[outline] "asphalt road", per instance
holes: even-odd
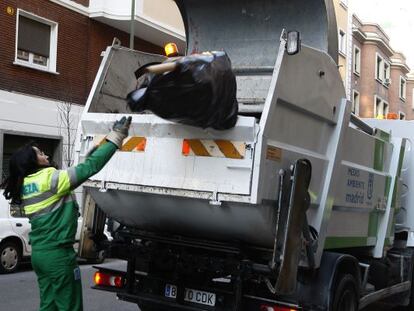
[[[0,310],[17,311],[25,310],[26,311],[37,311],[39,306],[38,288],[35,274],[31,269],[30,264],[25,264],[17,273],[5,275],[0,275]],[[118,300],[115,294],[91,289],[94,270],[91,265],[81,265],[84,309],[86,311],[110,311],[114,310],[131,311],[139,311],[138,307],[130,303]],[[126,263],[122,261],[109,260],[102,265],[115,269],[126,270]],[[398,308],[391,309],[390,307],[377,305],[365,309],[362,311],[398,311]]]
[[[38,287],[35,274],[31,268],[30,264],[26,264],[17,272],[13,274],[0,275],[0,310],[17,311],[39,311],[39,300]],[[94,270],[91,265],[80,265],[81,270],[83,289],[83,302],[85,311],[111,311],[115,310],[132,311],[139,311],[138,307],[133,304],[117,300],[115,294],[91,289]],[[121,261],[108,261],[102,265],[117,269],[123,269],[126,265]]]

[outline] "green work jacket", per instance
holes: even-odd
[[[99,172],[117,150],[117,146],[109,141],[102,145],[87,158],[85,162],[65,170],[60,170],[50,167],[39,170],[33,174],[27,176],[24,180],[22,192],[22,204],[31,224],[31,231],[29,235],[30,242],[33,251],[40,250],[48,250],[60,247],[68,247],[74,245],[77,228],[77,221],[79,214],[79,210],[73,190],[90,177]]]

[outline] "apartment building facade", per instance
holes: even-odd
[[[407,94],[407,86],[408,76],[410,69],[406,63],[406,59],[403,53],[397,52],[391,57],[390,82],[389,92],[390,102],[390,111],[396,114],[399,119],[412,119],[413,115],[412,110],[412,105],[409,104]]]
[[[131,24],[131,0],[108,1],[100,0],[6,0],[0,2],[0,27],[3,31],[1,38],[0,61],[0,169],[2,179],[7,175],[8,160],[12,152],[18,147],[31,140],[36,140],[58,165],[70,164],[68,151],[73,143],[79,116],[82,111],[101,61],[101,52],[117,38],[123,46],[129,46],[129,28]],[[163,53],[163,43],[174,41],[183,47],[185,43],[184,32],[179,12],[172,0],[146,1],[136,0],[134,20],[134,48],[148,53]],[[70,124],[64,123],[65,114],[70,116]],[[168,16],[162,15],[166,6],[169,10]]]
[[[350,81],[349,68],[350,64],[349,60],[350,38],[349,16],[348,5],[348,0],[334,0],[334,6],[335,12],[338,31],[338,67],[341,77],[343,81],[346,92],[348,98],[350,98]]]
[[[407,108],[409,111],[409,113],[407,113],[407,119],[412,120],[414,120],[414,73],[412,72],[410,72],[407,76],[407,91],[406,89],[407,95],[406,102]]]
[[[412,88],[409,90],[412,81],[409,75],[410,69],[406,63],[406,59],[403,53],[395,51],[390,44],[390,39],[380,25],[373,23],[364,23],[356,15],[352,15],[352,40],[351,91],[352,111],[357,115],[363,118],[385,118],[389,117],[401,119],[413,119]]]

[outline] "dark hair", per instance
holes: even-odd
[[[37,155],[33,147],[37,146],[35,143],[31,142],[20,148],[12,154],[9,164],[9,175],[6,179],[1,186],[5,189],[3,195],[7,200],[11,199],[11,203],[16,204],[21,204],[21,197],[23,182],[25,177],[35,172],[38,168]]]

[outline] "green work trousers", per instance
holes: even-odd
[[[40,293],[40,311],[83,311],[81,277],[79,268],[76,259],[76,254],[72,248],[57,248],[50,250],[39,250],[33,251],[31,260],[33,268],[38,278],[38,282]]]

